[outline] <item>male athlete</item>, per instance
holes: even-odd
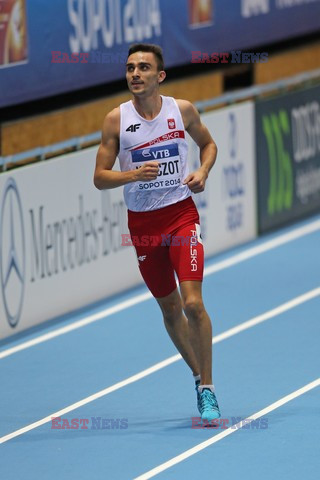
[[[191,195],[203,191],[210,171],[216,160],[217,148],[207,129],[201,122],[198,112],[190,102],[160,95],[159,87],[166,77],[161,47],[149,44],[133,44],[129,50],[126,68],[126,77],[129,89],[133,96],[132,100],[122,104],[105,116],[102,132],[102,140],[97,154],[94,183],[98,189],[109,189],[124,185],[124,195],[128,211],[128,226],[132,238],[141,239],[135,245],[140,270],[145,282],[161,308],[166,329],[176,347],[192,371],[196,385],[198,409],[205,422],[221,417],[212,380],[212,326],[202,300],[202,287],[204,256],[200,233],[199,216]],[[188,173],[186,130],[200,148],[200,167],[192,173]],[[117,155],[120,162],[121,171],[112,171]],[[176,284],[175,272],[179,280],[180,294]]]

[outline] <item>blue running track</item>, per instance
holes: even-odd
[[[320,349],[320,215],[265,236],[251,243],[207,260],[203,292],[206,306],[213,323],[213,367],[214,381],[224,423],[213,429],[194,428],[197,424],[196,396],[191,372],[179,357],[164,328],[159,308],[143,286],[5,342],[0,345],[0,479],[5,480],[125,480],[157,478],[178,480],[195,478],[227,480],[234,478],[247,479],[312,480],[319,478],[320,456]],[[77,429],[53,428],[52,416],[60,416],[55,425],[70,425],[73,418]],[[85,327],[76,323],[85,318],[89,319]]]

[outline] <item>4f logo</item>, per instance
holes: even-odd
[[[135,132],[140,128],[141,124],[133,124],[129,126],[126,130],[126,131]]]
[[[276,213],[292,207],[293,199],[293,179],[292,164],[290,156],[285,147],[285,139],[290,136],[290,124],[286,110],[281,110],[278,112],[263,116],[263,131],[266,138],[269,156],[269,168],[270,176],[268,200],[268,212],[270,216]]]

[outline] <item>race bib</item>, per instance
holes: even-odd
[[[163,188],[171,188],[179,186],[181,182],[180,174],[181,166],[178,144],[172,144],[164,146],[150,147],[138,150],[131,151],[133,164],[136,168],[140,168],[146,161],[158,161],[160,164],[160,169],[158,177],[154,181],[137,182],[136,187],[138,191],[157,190]]]

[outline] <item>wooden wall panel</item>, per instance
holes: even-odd
[[[31,149],[40,146],[44,146],[66,140],[74,136],[82,136],[100,130],[105,114],[112,109],[131,98],[128,92],[124,93],[74,107],[13,122],[3,124],[1,149],[4,156]],[[222,74],[206,74],[175,81],[167,80],[160,89],[163,94],[187,99],[193,102],[222,95]]]
[[[267,83],[274,81],[310,70],[320,68],[320,42],[316,43],[306,47],[301,47],[291,51],[272,55],[269,58],[268,62],[255,64],[254,74],[255,82],[257,84]]]
[[[123,93],[61,110],[28,118],[18,121],[7,123],[1,125],[0,150],[2,155],[9,155],[40,146],[44,146],[65,140],[75,136],[80,136],[100,130],[106,113],[123,102],[128,100],[131,96],[127,91]],[[266,64],[258,63],[254,65],[254,80],[255,84],[267,83],[305,71],[320,68],[320,41],[304,47],[299,47],[294,50],[271,55]],[[173,80],[167,79],[161,88],[161,93],[179,98],[184,98],[194,102],[218,96],[223,93],[223,72],[216,72],[196,75],[179,80]]]
[[[47,114],[39,115],[19,121],[7,123],[3,125],[2,141],[2,155],[10,155],[14,153],[32,149],[38,146],[44,146],[66,140],[74,136],[79,136],[98,131],[101,127],[105,114],[120,103],[128,99],[129,95],[125,94],[112,97],[97,101],[86,103],[78,106],[57,111]]]

